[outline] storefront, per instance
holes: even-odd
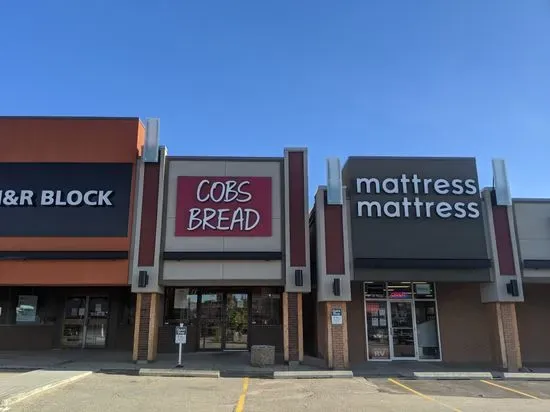
[[[168,158],[167,173],[166,213],[164,231],[164,259],[160,282],[165,287],[164,300],[164,324],[160,332],[159,351],[176,350],[172,337],[173,325],[183,323],[188,326],[188,341],[185,347],[186,351],[207,350],[247,350],[251,344],[273,344],[281,351],[283,343],[280,298],[283,284],[282,243],[282,222],[283,199],[281,190],[282,159],[254,160],[217,160]],[[267,296],[275,310],[265,322],[256,322],[263,305]]]
[[[186,349],[190,351],[204,350],[208,351],[249,350],[252,344],[274,344],[278,351],[282,350],[282,297],[283,288],[279,287],[217,287],[177,288],[169,287],[165,289],[164,312],[164,336],[161,335],[161,351],[173,351],[171,330],[181,323],[188,326],[188,344]]]
[[[131,293],[129,260],[132,225],[135,164],[139,149],[143,143],[142,126],[137,119],[55,118],[0,118],[0,139],[6,149],[0,155],[0,304],[0,349],[96,348],[132,349],[135,300]]]
[[[304,149],[289,149],[284,156],[271,158],[171,157],[164,155],[161,148],[159,162],[145,165],[144,189],[143,202],[137,262],[133,273],[141,273],[149,280],[139,285],[139,276],[134,277],[132,289],[138,296],[138,307],[149,311],[137,321],[134,357],[137,361],[153,360],[158,352],[174,352],[178,350],[174,337],[176,326],[185,325],[187,333],[183,351],[248,351],[252,345],[271,345],[288,360],[299,360],[302,355],[301,338],[301,293],[310,291],[309,263],[306,230],[307,208],[307,177]],[[156,208],[146,204],[148,198],[156,200]],[[157,218],[155,229],[146,215]],[[147,182],[157,182],[158,193],[154,196],[155,186]]]
[[[507,294],[507,287],[514,282],[514,272],[508,272],[503,262],[511,259],[502,252],[510,241],[510,232],[502,230],[499,219],[503,211],[492,202],[492,189],[481,191],[479,187],[475,158],[350,157],[343,168],[340,183],[334,178],[317,191],[311,218],[311,230],[317,295],[316,344],[311,348],[312,355],[324,358],[330,367],[342,368],[368,361],[389,361],[396,360],[462,362],[499,364],[504,333],[501,326],[504,312],[515,318],[512,301],[522,296]],[[329,168],[329,176],[338,175]],[[496,286],[495,278],[502,278]]]
[[[550,303],[548,299],[550,291],[550,224],[550,199],[513,199],[513,206],[517,239],[516,245],[518,249],[521,260],[523,288],[525,296],[524,302],[516,305],[517,309],[519,336],[523,361],[528,366],[546,364],[550,361],[550,335],[541,325],[546,323],[550,312]]]
[[[429,282],[364,282],[365,296],[365,308],[367,351],[367,360],[441,360],[439,333],[435,285]]]
[[[462,348],[456,354],[453,345],[444,346],[455,328],[468,330],[469,321],[449,312],[444,304],[440,315],[438,300],[446,298],[438,290],[445,291],[448,283],[472,285],[473,299],[481,300],[480,284],[490,280],[491,263],[488,256],[482,202],[479,189],[475,160],[470,158],[401,158],[351,157],[343,168],[343,179],[348,188],[348,203],[353,271],[351,275],[352,289],[361,289],[364,295],[364,312],[354,313],[358,305],[351,304],[350,321],[365,330],[366,342],[360,346],[365,351],[350,349],[351,361],[376,360],[440,360],[464,362],[473,360],[470,353]],[[462,340],[467,346],[486,337],[464,334]],[[480,304],[478,316],[487,317]],[[491,362],[489,353],[487,358],[476,361]],[[350,334],[355,333],[356,328],[350,328]],[[354,341],[360,338],[349,336]]]

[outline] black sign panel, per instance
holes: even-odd
[[[350,198],[351,226],[354,258],[374,259],[488,259],[475,158],[403,158],[381,157],[351,157],[344,167],[343,176]]]
[[[0,168],[0,236],[9,237],[127,237],[128,227],[132,174],[132,163],[1,163]]]

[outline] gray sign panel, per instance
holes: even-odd
[[[0,168],[0,236],[9,237],[126,237],[128,233],[128,224],[133,164],[129,163],[120,164],[114,163],[1,163]]]
[[[383,157],[350,157],[343,169],[343,179],[350,197],[352,241],[354,258],[391,259],[488,259],[475,158],[405,158]]]

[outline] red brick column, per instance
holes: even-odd
[[[285,361],[292,362],[297,362],[303,360],[302,312],[301,308],[302,298],[302,293],[286,293],[283,301],[284,311],[285,346]]]
[[[338,369],[345,369],[349,367],[348,333],[347,328],[347,303],[343,302],[326,302],[326,318],[325,316],[327,335],[327,352],[325,357],[329,368]],[[332,325],[332,309],[340,309],[342,313],[342,325]]]

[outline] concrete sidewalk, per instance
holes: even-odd
[[[312,374],[319,377],[331,377],[336,375],[322,366],[318,359],[306,357],[304,364],[292,365],[284,364],[279,353],[275,365],[261,368],[249,365],[249,352],[205,352],[187,353],[183,355],[183,369],[177,368],[177,354],[160,354],[155,362],[144,364],[137,364],[131,360],[133,355],[129,352],[94,350],[51,350],[31,352],[11,351],[0,351],[0,371],[16,371],[45,370],[95,372],[122,374],[161,376],[178,376],[195,375],[199,376],[242,377],[272,378],[277,377],[306,377]],[[548,369],[534,367],[519,374],[504,374],[505,370],[500,370],[484,364],[457,365],[435,362],[392,361],[394,362],[365,362],[354,366],[346,372],[347,376],[371,378],[385,377],[415,379],[474,379],[482,375],[486,378],[504,379],[549,380]]]
[[[93,373],[89,371],[64,371],[42,370],[16,374],[11,374],[3,379],[0,373],[0,407],[4,408],[29,397],[75,381],[83,378]]]
[[[6,370],[26,371],[39,369],[56,370],[89,371],[111,373],[139,374],[140,369],[169,371],[177,366],[177,354],[160,354],[155,362],[144,364],[138,364],[132,361],[131,353],[125,352],[104,352],[80,350],[72,351],[57,350],[59,351],[29,352],[0,352],[0,370]],[[249,352],[199,352],[183,354],[182,361],[185,370],[202,371],[215,371],[226,377],[272,377],[274,372],[295,370],[302,371],[316,371],[324,369],[315,366],[303,365],[290,366],[283,363],[279,355],[275,365],[264,367],[254,367],[249,364]]]

